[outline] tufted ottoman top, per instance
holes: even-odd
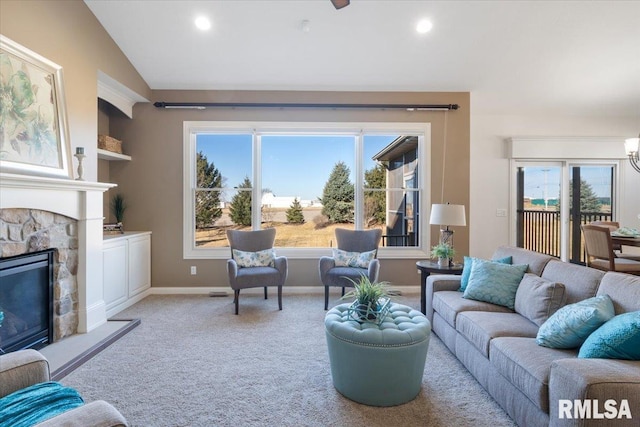
[[[420,312],[407,306],[393,303],[386,317],[380,325],[368,322],[360,323],[348,315],[348,308],[350,304],[341,304],[328,311],[325,317],[325,328],[327,333],[340,340],[366,346],[377,347],[399,347],[413,345],[429,339],[431,326],[427,318]]]

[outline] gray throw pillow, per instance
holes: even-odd
[[[565,288],[563,284],[548,281],[534,274],[526,273],[523,278],[517,290],[515,300],[515,311],[539,326],[543,324],[549,317],[565,304],[566,300]]]

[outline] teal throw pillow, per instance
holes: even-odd
[[[528,264],[518,265],[512,265],[477,259],[473,261],[468,284],[463,295],[464,298],[487,302],[503,306],[514,309],[516,293],[519,285],[524,275],[528,268]]]
[[[270,249],[254,252],[242,251],[233,249],[233,257],[239,267],[243,268],[250,267],[262,267],[266,266],[275,267],[275,253],[274,249]]]
[[[540,326],[536,339],[537,344],[546,347],[560,349],[570,349],[579,347],[587,338],[593,332],[606,322],[614,317],[614,308],[611,298],[605,294],[562,307],[551,316]]]
[[[463,263],[463,270],[461,276],[461,286],[459,291],[464,292],[468,284],[469,279],[471,272],[472,265],[473,261],[479,258],[464,256]],[[508,256],[503,258],[492,260],[490,261],[506,264],[512,264],[512,256]]]
[[[376,250],[369,251],[365,252],[351,252],[333,248],[333,257],[335,261],[335,266],[341,266],[361,268],[368,268],[369,264],[375,257]]]
[[[581,347],[578,356],[580,358],[598,358],[613,359],[640,360],[640,311],[636,311],[617,315],[605,323],[589,336]]]

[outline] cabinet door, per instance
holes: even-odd
[[[132,238],[129,242],[129,297],[149,288],[151,284],[151,276],[150,265],[151,253],[150,236],[146,235],[138,238]]]
[[[127,279],[127,246],[125,240],[114,244],[105,245],[103,248],[103,279],[104,299],[107,310],[124,301],[128,298]]]

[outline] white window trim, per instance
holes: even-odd
[[[183,259],[226,259],[230,257],[229,247],[217,248],[195,248],[195,219],[192,193],[195,176],[191,166],[195,164],[196,152],[195,133],[213,130],[221,132],[249,134],[257,135],[258,139],[263,135],[274,134],[328,134],[353,135],[358,139],[363,135],[386,134],[390,132],[401,134],[414,134],[419,136],[418,154],[420,161],[419,186],[420,208],[420,244],[416,247],[381,247],[378,252],[378,258],[390,259],[417,258],[429,257],[430,227],[426,219],[431,200],[430,186],[431,182],[430,173],[421,172],[430,170],[431,142],[431,123],[399,122],[378,123],[340,122],[231,122],[209,121],[184,121],[183,127]],[[331,254],[331,248],[277,248],[278,255],[286,256],[291,259],[314,259]],[[254,186],[253,197],[257,200],[257,192],[260,187],[260,142],[253,152],[252,166],[254,175],[252,182]],[[362,166],[361,144],[356,143],[355,162],[358,171]],[[362,177],[356,172],[356,188],[362,188]],[[254,212],[253,224],[259,223],[259,212]],[[361,196],[356,195],[356,204],[362,204]],[[356,227],[362,226],[356,218]]]

